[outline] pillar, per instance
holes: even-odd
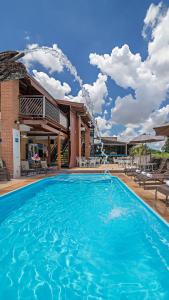
[[[125,145],[125,155],[127,155],[127,142]]]
[[[82,117],[78,116],[77,128],[77,132],[78,146],[78,156],[80,160],[81,158],[81,118]]]
[[[86,159],[89,159],[90,155],[90,128],[86,127],[85,130],[85,155]]]
[[[61,168],[61,138],[60,133],[57,137],[57,162],[58,170],[62,169]]]
[[[51,161],[51,153],[50,140],[50,136],[48,136],[48,141],[47,150],[48,154],[47,159],[47,164],[50,165]]]
[[[10,172],[11,176],[13,176],[14,167],[13,154],[13,129],[18,129],[19,126],[15,122],[18,121],[19,113],[19,80],[11,80],[9,81],[5,81],[1,83],[1,125],[2,123],[1,129],[1,133],[2,143],[1,148],[2,154],[2,158],[5,162]]]

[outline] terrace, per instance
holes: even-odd
[[[20,96],[19,101],[19,116],[22,121],[23,119],[23,123],[27,125],[38,125],[40,124],[43,129],[45,129],[50,130],[47,126],[48,124],[58,128],[59,127],[63,130],[67,130],[68,128],[68,120],[65,114],[55,105],[50,102],[45,96],[37,95],[23,95],[25,96]],[[36,120],[40,120],[40,122],[38,121]]]

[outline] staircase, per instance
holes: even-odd
[[[69,139],[65,139],[62,143],[61,148],[61,167],[69,167]],[[51,164],[54,165],[56,164],[57,158],[57,144],[54,144],[52,148],[51,149]]]

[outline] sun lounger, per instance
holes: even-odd
[[[162,173],[158,174],[160,173],[148,173],[144,175],[145,174],[140,174],[140,176],[138,178],[138,182],[141,187],[142,184],[145,190],[146,185],[150,183],[155,184],[160,184],[164,182],[164,180],[165,180],[169,179],[169,170],[165,171],[167,172]]]
[[[138,170],[138,171],[137,173],[137,169],[134,173],[133,171],[134,181],[138,182],[143,178],[144,178],[145,175],[146,177],[146,172],[144,171]],[[164,160],[163,158],[161,162],[158,170],[154,172],[148,173],[151,174],[162,174],[162,171],[163,173],[166,166],[167,160],[166,157]]]
[[[160,186],[156,188],[155,195],[155,204],[157,201],[157,194],[158,192],[166,196],[165,202],[168,207],[169,205],[169,199],[168,201],[169,193],[169,185],[165,184],[161,185]]]
[[[133,173],[134,175],[137,169],[137,167],[129,167],[131,168],[126,168],[124,169],[124,173],[129,176],[133,176]]]

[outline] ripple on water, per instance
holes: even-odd
[[[36,192],[27,195],[28,199],[25,203],[15,210],[1,223],[0,230],[0,280],[2,288],[0,292],[0,299],[10,300],[21,299],[36,299],[40,300],[53,299],[69,300],[82,299],[129,299],[133,300],[140,299],[169,299],[169,293],[167,281],[169,260],[168,255],[169,239],[168,231],[164,229],[157,219],[148,212],[141,205],[129,192],[123,192],[124,188],[116,179],[111,180],[112,189],[110,189],[110,183],[108,179],[102,176],[63,176],[49,180],[48,184],[42,183]]]

